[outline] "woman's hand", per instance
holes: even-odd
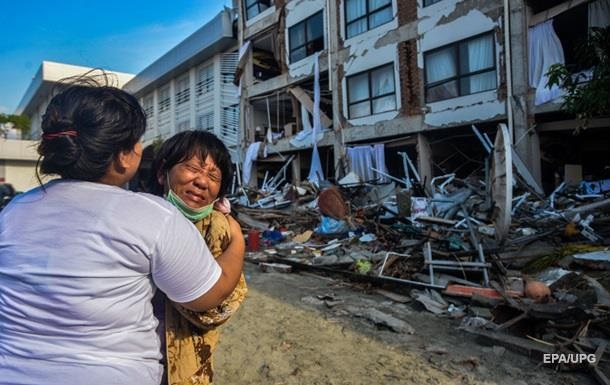
[[[245,252],[245,240],[239,224],[233,217],[227,216],[230,227],[231,242],[225,251],[216,259],[222,270],[220,278],[210,290],[194,301],[181,304],[185,307],[194,311],[204,311],[219,305],[233,290],[238,282],[242,272]]]

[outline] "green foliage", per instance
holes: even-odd
[[[14,124],[15,128],[20,129],[22,134],[22,138],[27,138],[29,135],[31,127],[31,122],[30,118],[24,115],[16,115],[0,114],[0,123],[6,123],[10,122]]]
[[[566,91],[562,110],[575,115],[581,123],[577,130],[586,128],[591,118],[610,115],[610,27],[604,28],[591,28],[588,39],[579,46],[576,53],[577,63],[577,68],[568,68],[562,64],[556,64],[551,66],[547,74],[549,81],[547,87],[550,88],[557,85]],[[591,77],[581,71],[574,74],[574,70],[591,69]]]

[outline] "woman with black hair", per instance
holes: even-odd
[[[230,244],[232,237],[229,226],[230,215],[214,209],[215,203],[224,197],[228,189],[232,172],[230,155],[226,147],[214,134],[203,131],[184,131],[175,135],[162,144],[157,152],[152,165],[150,188],[153,193],[164,196],[182,212],[184,216],[194,223],[214,256],[219,256]],[[166,344],[166,360],[168,385],[212,385],[213,373],[213,362],[212,357],[219,338],[219,326],[223,324],[233,315],[244,299],[247,291],[245,280],[243,274],[233,292],[222,304],[215,308],[204,312],[195,312],[173,301],[165,300],[159,318],[165,319],[164,328],[159,332],[164,333]]]
[[[132,178],[139,166],[142,150],[140,139],[145,129],[145,116],[135,97],[117,88],[87,84],[72,84],[51,99],[43,118],[41,143],[38,148],[41,157],[40,170],[43,174],[58,174],[60,178],[16,197],[0,214],[0,377],[3,384],[159,384],[162,376],[160,345],[151,301],[156,287],[187,309],[201,311],[216,307],[231,293],[240,278],[245,247],[239,224],[228,218],[232,240],[223,255],[214,259],[194,226],[167,201],[151,195],[130,192],[121,188]]]

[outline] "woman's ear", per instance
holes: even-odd
[[[157,181],[161,186],[165,186],[166,178],[166,176],[169,171],[169,170],[164,171],[165,167],[165,159],[162,159],[157,169]]]

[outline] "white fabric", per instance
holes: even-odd
[[[443,49],[427,55],[425,66],[427,83],[432,83],[456,76],[457,74],[456,62],[453,57],[452,50],[450,49]]]
[[[366,12],[366,0],[346,0],[346,16],[347,23],[359,17],[364,15]]]
[[[350,22],[353,20],[357,19],[357,18],[366,14],[366,0],[346,0],[346,19],[349,24],[347,27],[347,38],[354,36],[366,31],[367,27],[367,19],[363,18],[355,22]]]
[[[548,78],[546,74],[551,66],[558,63],[565,64],[565,57],[561,43],[553,28],[553,20],[549,20],[529,28],[529,82],[530,86],[536,88],[535,101],[535,105],[539,105],[555,99],[563,94],[563,91],[558,87],[547,88]]]
[[[253,163],[258,157],[258,155],[262,142],[255,142],[250,144],[247,150],[244,161],[243,168],[242,181],[243,179],[243,185],[247,185],[249,184],[252,171],[252,167]]]
[[[313,139],[312,135],[313,131],[313,128],[310,121],[310,115],[305,106],[301,103],[301,117],[303,128],[299,133],[291,138],[289,142],[292,146],[297,147],[302,147],[307,146],[311,143]],[[314,141],[319,142],[323,137],[323,132],[318,132]]]
[[[374,167],[372,150],[372,146],[359,146],[355,147],[347,148],[347,154],[350,166],[350,170],[359,176],[364,181],[370,181],[376,178],[376,173],[370,168]]]
[[[385,144],[376,144],[371,146],[366,145],[347,148],[347,152],[350,168],[350,172],[352,172],[359,176],[362,181],[367,181],[378,180],[383,183],[387,182],[388,178],[372,170],[374,168],[388,175],[388,173],[385,161]]]
[[[386,174],[389,174],[386,166],[385,159],[385,145],[382,143],[373,145],[373,155],[375,162],[375,168],[380,171]],[[376,178],[380,178],[380,182],[384,183],[389,182],[389,178],[381,174],[375,173]]]
[[[192,301],[208,291],[220,277],[221,271],[196,229],[172,206],[160,198],[98,183],[58,180],[46,184],[46,192],[39,187],[16,197],[0,214],[0,348],[0,381],[4,384],[141,384],[148,385],[159,384],[162,372],[159,338],[155,330],[158,322],[153,315],[151,299],[157,286],[176,302]]]
[[[317,146],[317,136],[322,130],[320,114],[320,96],[319,73],[319,52],[316,52],[314,58],[314,104],[313,119],[312,142],[313,147],[312,158],[308,180],[313,183],[318,183],[325,179]]]
[[[602,28],[606,27],[610,25],[610,0],[597,0],[589,3],[589,28],[594,27]]]
[[[468,64],[468,68],[462,71],[469,73],[492,67],[495,59],[493,53],[493,39],[491,35],[486,35],[468,42],[467,46]],[[468,78],[469,88],[468,93],[473,93],[493,89],[496,87],[496,76],[495,71],[472,76]]]

